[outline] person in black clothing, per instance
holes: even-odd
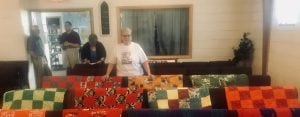
[[[106,52],[104,47],[102,43],[97,40],[98,39],[96,35],[94,34],[90,34],[89,37],[89,42],[85,43],[81,50],[81,58],[83,62],[83,63],[88,64],[93,64],[104,63],[104,61],[106,57]]]
[[[69,69],[74,67],[75,65],[76,64],[80,62],[79,59],[79,50],[81,43],[80,37],[78,33],[72,30],[72,23],[68,21],[66,21],[65,24],[65,28],[66,32],[65,32],[60,36],[59,40],[63,50],[64,50],[64,59],[63,63],[64,67]]]

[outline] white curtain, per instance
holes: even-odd
[[[189,13],[188,8],[174,8],[170,9],[156,9],[154,10],[148,9],[126,10],[122,11],[121,18],[121,27],[128,27],[132,29],[132,35],[133,41],[139,43],[142,47],[148,56],[157,55],[188,55],[188,35]]]

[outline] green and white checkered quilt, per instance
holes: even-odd
[[[61,110],[63,107],[64,96],[66,91],[66,89],[52,88],[47,88],[45,89],[37,89],[31,90],[33,89],[14,90],[4,93],[3,104],[2,110],[3,109],[36,109],[55,110]]]

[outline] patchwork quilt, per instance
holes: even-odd
[[[46,111],[44,110],[0,110],[0,117],[46,117]]]
[[[194,88],[200,88],[201,90],[202,105],[205,107],[207,106],[211,106],[211,102],[209,92],[209,88],[218,88],[228,86],[248,86],[249,84],[248,76],[244,74],[229,74],[227,75],[191,75],[190,77]]]
[[[170,109],[189,108],[199,108],[202,106],[201,103],[201,96],[200,89],[198,88],[175,88],[173,89],[161,89],[149,90],[148,93],[148,101],[151,108],[162,109]]]
[[[237,109],[238,115],[238,117],[263,117],[261,113],[260,109],[256,108],[254,109]]]
[[[228,108],[229,109],[233,109],[254,108],[299,108],[300,106],[300,105],[298,101],[298,93],[296,88],[294,87],[288,87],[262,86],[260,87],[225,87],[225,91]]]
[[[72,91],[74,96],[74,106],[73,108],[85,109],[89,109],[110,108],[114,108],[127,109],[140,108],[142,107],[143,95],[143,89],[139,89],[121,88],[105,88],[91,89],[85,88],[87,89],[75,89]]]
[[[64,96],[66,91],[65,89],[51,88],[48,88],[44,89],[40,89],[30,90],[32,89],[16,90],[9,91],[5,93],[4,94],[3,105],[2,109],[35,109],[54,110],[61,110],[63,107]]]
[[[63,117],[121,117],[122,111],[121,109],[64,109],[63,112]]]
[[[112,88],[121,87],[122,77],[118,77],[106,78],[99,76],[46,76],[48,77],[44,77],[43,80],[42,87],[45,88]]]
[[[228,86],[248,86],[249,84],[248,76],[245,74],[230,74],[226,75],[194,75],[190,76],[193,86],[194,87],[203,87],[216,88]]]
[[[288,108],[275,108],[274,110],[276,114],[276,117],[299,117],[297,116],[293,116],[292,111],[292,110]]]
[[[170,88],[179,87],[183,87],[183,76],[181,75],[157,75],[153,77],[145,76],[134,76],[128,77],[128,87],[135,88],[153,89],[156,88]]]

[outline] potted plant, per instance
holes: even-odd
[[[254,48],[253,42],[248,38],[248,34],[249,36],[250,34],[249,32],[245,32],[243,35],[243,37],[240,41],[238,48],[233,48],[234,52],[234,58],[231,60],[238,66],[251,67],[252,65],[253,58]]]

